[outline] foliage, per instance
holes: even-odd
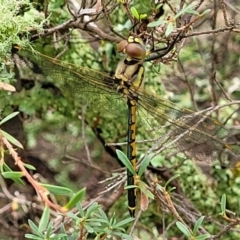
[[[94,5],[87,1],[86,5],[77,6],[77,1],[40,1],[14,0],[8,1],[2,0],[0,6],[0,40],[0,93],[1,105],[0,140],[1,144],[0,155],[1,184],[3,200],[1,206],[2,213],[6,214],[6,206],[11,206],[6,225],[16,230],[28,239],[132,239],[136,237],[143,239],[179,238],[196,239],[237,239],[239,220],[237,215],[240,192],[239,171],[237,167],[227,169],[215,164],[210,168],[203,163],[193,162],[194,154],[204,161],[207,154],[222,157],[227,150],[237,158],[239,157],[239,145],[234,143],[237,139],[239,120],[239,69],[238,64],[239,26],[234,19],[236,10],[234,4],[230,6],[223,1],[212,3],[202,1],[186,4],[181,1],[176,1],[172,4],[168,1],[156,5],[149,1],[111,1],[108,6],[107,1],[97,1],[101,5]],[[110,146],[106,143],[120,143],[126,141],[127,118],[124,98],[117,104],[120,97],[113,93],[107,102],[104,93],[99,95],[101,83],[104,90],[105,82],[99,80],[105,71],[109,73],[103,76],[113,75],[117,64],[122,57],[116,54],[115,45],[130,34],[141,36],[148,50],[145,75],[144,90],[140,90],[139,103],[146,98],[144,94],[148,93],[149,112],[138,108],[137,129],[138,162],[136,170],[124,153],[125,146],[120,144]],[[214,136],[218,136],[220,141],[209,138],[200,153],[197,143],[193,154],[184,154],[182,148],[175,148],[177,141],[190,144],[193,125],[182,115],[178,122],[172,123],[178,111],[164,112],[164,106],[183,112],[188,112],[184,107],[194,109],[196,116],[204,117],[204,113],[216,119],[209,124],[203,119],[198,122],[208,134],[212,134],[212,129],[222,123],[226,127],[228,144],[222,143],[222,131],[215,132]],[[135,188],[138,203],[136,220],[128,217],[126,198],[122,196],[122,186],[126,179],[126,167],[134,176],[134,184],[123,189]],[[56,68],[57,60],[52,60],[52,81],[41,74],[41,70],[28,59],[36,59],[40,56],[37,51],[48,56],[73,64],[65,68]],[[78,73],[79,79],[85,79],[91,91],[87,92],[84,84],[76,86],[77,97],[63,91],[71,82],[73,73]],[[182,121],[186,121],[192,129],[177,137],[168,146],[168,133],[179,128],[171,128],[171,123],[181,127]],[[15,127],[7,127],[18,118],[23,121],[27,142],[21,141],[11,131]],[[80,75],[82,67],[93,69],[100,74],[94,80]],[[175,45],[161,60],[157,57],[174,41]],[[27,160],[27,156],[34,152],[37,148],[37,164]],[[24,56],[16,51],[15,44],[27,50],[29,54]],[[158,119],[152,119],[150,108],[162,113],[162,118],[157,115]],[[0,238],[6,238],[12,233],[0,230]],[[90,104],[83,105],[80,100],[83,94]],[[15,73],[15,88],[4,84],[12,82]],[[66,77],[64,84],[56,84],[62,76]],[[169,105],[168,99],[181,106]],[[220,149],[224,145],[221,153],[210,150]],[[38,66],[45,65],[41,57]],[[162,105],[158,102],[152,103],[156,99],[161,99]],[[57,69],[64,69],[62,75]],[[44,175],[48,169],[51,175]],[[148,61],[152,56],[155,61]],[[24,71],[24,64],[29,68]],[[101,180],[101,187],[96,183]],[[160,151],[165,147],[167,151]],[[42,170],[43,165],[48,167]],[[119,169],[119,163],[123,168]]]
[[[108,219],[107,215],[103,211],[97,203],[93,203],[85,212],[80,204],[77,204],[77,208],[79,211],[79,216],[70,212],[68,215],[73,221],[75,223],[74,230],[71,234],[68,234],[63,224],[60,226],[62,234],[55,234],[53,227],[53,222],[49,222],[50,220],[50,215],[49,208],[45,206],[45,208],[38,226],[37,226],[29,219],[29,224],[34,234],[27,234],[24,236],[28,239],[36,239],[40,240],[49,239],[61,239],[65,240],[70,239],[84,239],[86,235],[91,234],[95,235],[95,239],[106,239],[112,236],[119,236],[128,240],[132,240],[132,237],[124,233],[122,226],[134,220],[130,218],[124,220],[118,223],[115,218]],[[80,231],[80,236],[78,235]],[[85,231],[88,233],[86,234]]]
[[[0,19],[1,24],[0,29],[0,59],[2,64],[1,66],[1,70],[5,69],[5,65],[9,65],[11,49],[13,44],[21,45],[25,46],[29,46],[29,41],[28,36],[34,31],[41,32],[43,28],[43,24],[46,23],[47,19],[44,19],[42,15],[38,12],[28,0],[22,0],[10,1],[2,0],[0,7],[1,14]]]

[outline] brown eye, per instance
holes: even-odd
[[[117,48],[117,52],[125,52],[125,49],[129,43],[127,40],[125,40],[121,41],[119,44],[118,42]]]
[[[143,60],[146,56],[146,50],[144,46],[139,43],[128,43],[128,44],[125,48],[124,52],[130,57],[137,60]]]

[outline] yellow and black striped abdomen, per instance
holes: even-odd
[[[126,43],[125,41],[125,47],[121,51],[128,54],[127,58],[122,61],[120,61],[116,69],[115,75],[115,79],[119,81],[118,84],[118,91],[127,99],[128,113],[128,124],[127,147],[127,156],[136,172],[136,117],[136,106],[138,98],[137,90],[141,85],[143,80],[144,74],[144,70],[143,61],[145,57],[146,53],[145,49],[141,41],[136,43],[130,42],[134,39],[130,38],[130,40]],[[128,188],[128,205],[129,211],[131,216],[134,217],[135,210],[136,206],[136,189],[132,188]],[[127,174],[127,186],[136,185],[135,180],[133,175],[128,169]],[[133,51],[136,50],[136,52]]]

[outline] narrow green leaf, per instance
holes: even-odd
[[[3,170],[7,172],[13,172],[11,168],[4,162],[3,166]]]
[[[130,235],[119,232],[114,232],[114,234],[113,235],[121,237],[121,239],[128,240],[133,240],[133,239]]]
[[[205,10],[200,14],[201,16],[205,15],[210,12],[211,12],[211,9],[207,9]]]
[[[6,122],[12,118],[14,118],[17,114],[18,116],[19,112],[14,112],[10,114],[4,118],[0,121],[0,125],[1,125]]]
[[[173,187],[169,189],[168,188],[168,193],[169,193],[175,190],[176,188],[177,187]]]
[[[107,217],[107,219],[103,219],[102,216],[103,215],[97,214],[93,213],[95,214],[93,214],[95,218],[88,218],[88,222],[92,223],[91,224],[91,226],[102,226],[101,222],[102,223],[109,225],[109,221]]]
[[[84,217],[84,213],[81,202],[78,202],[76,205],[77,208],[81,217]]]
[[[13,179],[17,178],[21,178],[23,175],[23,173],[21,172],[16,172],[10,171],[12,172],[3,172],[2,175],[4,178]]]
[[[136,172],[133,167],[130,161],[127,157],[122,151],[118,150],[116,150],[117,155],[119,159],[124,165],[133,175],[137,175]]]
[[[100,208],[99,211],[100,214],[102,219],[107,223],[108,222],[109,222],[108,218],[105,212]]]
[[[159,4],[154,8],[158,9],[163,6],[163,3],[161,3]]]
[[[29,164],[24,163],[24,166],[28,169],[32,170],[36,170],[37,169],[33,166]]]
[[[133,16],[138,20],[140,20],[139,14],[136,8],[135,7],[131,7],[130,10]]]
[[[147,18],[147,14],[142,13],[141,15],[140,13],[140,20],[146,19]]]
[[[39,236],[44,238],[44,235],[40,232],[38,228],[34,223],[34,222],[29,219],[28,222],[28,223],[30,227],[33,232],[34,233]]]
[[[47,184],[42,184],[41,182],[41,186],[42,186],[48,190],[50,191],[48,192],[50,192],[57,195],[67,195],[73,192],[72,191],[72,190],[68,188],[60,186],[58,186]]]
[[[75,221],[79,220],[79,217],[75,215],[75,214],[71,212],[67,212],[66,215],[70,218]]]
[[[166,188],[168,184],[176,178],[180,177],[180,174],[175,174],[177,175],[172,176],[166,183],[164,187]]]
[[[147,25],[149,27],[155,27],[166,24],[168,22],[165,20],[158,19],[160,20],[152,22]]]
[[[87,210],[85,216],[86,218],[90,218],[89,217],[92,213],[98,209],[99,212],[101,209],[99,205],[97,204],[99,203],[94,202]]]
[[[204,235],[200,235],[194,238],[194,240],[203,240],[208,239],[212,236],[209,234],[202,234]]]
[[[204,219],[204,216],[201,216],[197,221],[194,226],[193,233],[194,236],[198,235],[197,234],[197,232],[202,223]]]
[[[153,199],[154,199],[154,195],[147,189],[146,184],[142,181],[140,181],[138,185],[139,188],[141,192],[143,192],[148,198]]]
[[[124,187],[125,190],[134,188],[138,188],[138,186],[134,185],[129,185]]]
[[[221,208],[222,214],[225,214],[226,210],[226,194],[223,194],[221,198]]]
[[[125,219],[121,221],[114,225],[116,226],[113,226],[117,228],[127,224],[130,222],[134,221],[134,218],[129,218]]]
[[[39,224],[39,231],[41,232],[45,231],[49,221],[50,213],[49,207],[45,206],[44,211],[41,217]]]
[[[50,239],[51,234],[53,229],[53,221],[50,221],[48,218],[47,224],[48,222],[50,223],[46,226],[46,230],[47,230],[45,234],[46,239]],[[39,227],[40,229],[40,225],[39,223]]]
[[[84,226],[86,229],[88,233],[93,233],[94,231],[92,227],[88,224],[85,223]]]
[[[145,193],[147,189],[146,190],[146,185],[143,181],[139,181],[138,187],[140,190],[141,191],[144,193]]]
[[[176,224],[179,229],[183,234],[189,238],[193,237],[192,236],[188,229],[185,225],[178,221],[177,220]]]
[[[174,19],[176,19],[180,16],[187,12],[188,10],[193,8],[193,5],[189,5],[185,8],[184,8],[180,11],[174,16]]]
[[[32,234],[25,234],[25,237],[29,239],[36,240],[43,240],[43,238],[36,236]]]
[[[145,193],[147,197],[153,200],[156,198],[154,196],[148,189]]]
[[[165,34],[166,38],[167,37],[172,33],[173,29],[173,24],[171,21],[167,26]]]
[[[139,169],[138,174],[139,177],[141,177],[149,164],[150,160],[151,162],[151,157],[149,156],[147,156],[142,162]]]
[[[4,162],[3,167],[1,170],[4,170],[6,172],[13,172],[11,168]],[[22,179],[20,178],[12,178],[13,181],[18,184],[23,185],[24,185],[24,183]]]
[[[84,188],[82,189],[76,193],[64,207],[67,211],[68,210],[76,206],[77,203],[79,202],[85,197],[86,193],[86,188]]]
[[[2,130],[0,130],[1,134],[10,142],[14,145],[22,149],[23,149],[23,147],[21,143],[13,137],[6,132]]]
[[[188,9],[186,12],[190,14],[197,15],[198,17],[199,13],[198,12],[192,9]]]

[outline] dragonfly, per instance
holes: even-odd
[[[23,70],[29,68],[36,74],[43,76],[44,80],[53,84],[60,89],[65,96],[85,105],[95,107],[112,113],[118,118],[126,118],[128,127],[127,142],[127,156],[135,170],[137,165],[136,154],[136,132],[139,126],[147,129],[147,135],[154,137],[153,144],[157,153],[175,151],[195,160],[211,163],[218,161],[221,165],[229,167],[235,166],[240,159],[240,153],[229,132],[221,123],[205,114],[197,112],[178,106],[174,103],[155,94],[141,87],[144,76],[144,62],[149,60],[156,59],[162,55],[155,56],[152,58],[146,58],[147,54],[146,48],[141,38],[131,36],[126,40],[118,44],[118,51],[126,54],[126,58],[119,62],[114,76],[92,69],[65,63],[37,52],[32,53],[31,51],[20,47],[18,54],[22,60],[20,63],[16,60],[16,64]],[[134,217],[136,206],[136,192],[134,188],[128,188],[128,208],[131,216]],[[131,172],[127,170],[127,185],[135,185],[135,178]],[[168,50],[173,47],[174,41],[173,41]]]

